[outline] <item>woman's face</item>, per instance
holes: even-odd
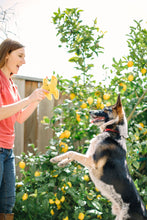
[[[21,65],[22,66],[24,63],[25,65],[25,52],[24,48],[20,48],[18,49],[13,51],[9,54],[6,57],[4,68],[5,67],[9,73],[17,74],[18,71]]]

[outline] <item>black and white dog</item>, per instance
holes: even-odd
[[[89,169],[89,174],[96,187],[97,187],[104,196],[112,202],[112,213],[116,216],[116,220],[147,220],[147,213],[144,205],[136,189],[132,179],[129,173],[127,164],[126,159],[126,139],[128,135],[127,122],[120,98],[119,94],[116,104],[106,108],[100,111],[89,111],[92,118],[92,122],[100,127],[101,132],[99,135],[92,139],[86,155],[71,151],[55,157],[51,159],[51,162],[56,163],[58,162],[58,165],[62,167],[66,165],[70,162],[74,160],[78,162]]]

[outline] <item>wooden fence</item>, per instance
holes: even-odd
[[[57,103],[53,98],[50,102],[49,100],[45,98],[38,106],[36,110],[34,112],[25,123],[21,124],[17,123],[15,125],[15,135],[16,133],[15,142],[15,147],[14,149],[15,155],[19,155],[23,152],[27,153],[28,149],[28,144],[34,144],[36,148],[37,147],[40,152],[45,153],[46,149],[45,147],[49,145],[49,139],[53,136],[53,132],[50,128],[46,129],[45,128],[43,124],[41,124],[41,120],[43,119],[43,116],[47,116],[51,118],[53,114],[53,108]],[[36,88],[41,87],[42,83],[42,79],[30,77],[27,77],[16,75],[13,79],[18,88],[21,98],[23,98],[29,96]]]

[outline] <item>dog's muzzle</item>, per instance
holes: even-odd
[[[90,111],[89,113],[92,119],[91,123],[96,123],[105,121],[108,116],[105,112],[101,111],[93,110],[94,111]]]

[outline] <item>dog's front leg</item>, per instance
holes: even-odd
[[[91,168],[93,164],[93,162],[92,157],[89,157],[85,155],[72,151],[70,151],[68,152],[55,157],[50,160],[53,163],[58,163],[59,166],[64,166],[68,164],[70,162],[74,160],[78,162],[84,166],[88,168]]]

